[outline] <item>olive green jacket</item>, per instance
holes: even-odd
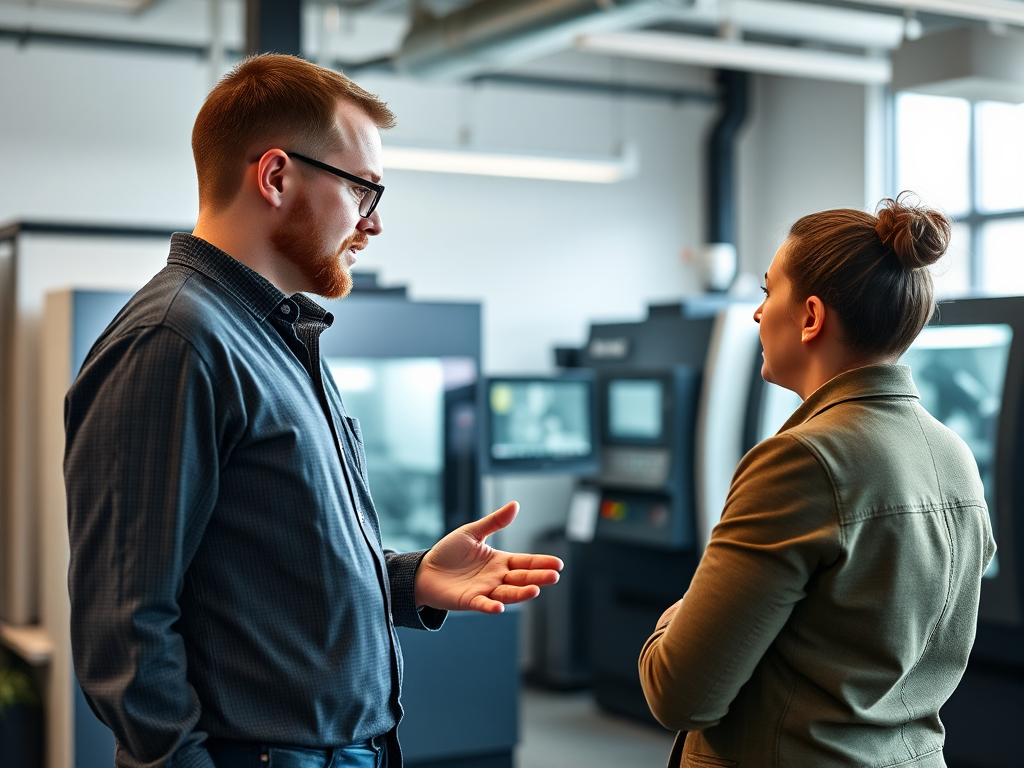
[[[640,654],[640,677],[652,712],[665,727],[690,733],[678,738],[670,766],[786,766],[820,768],[835,766],[943,766],[944,731],[937,712],[961,679],[974,640],[981,579],[995,549],[977,465],[965,442],[923,410],[908,367],[884,364],[848,371],[822,386],[804,402],[777,434],[745,455],[735,474],[723,514],[692,582],[673,617],[662,620]]]

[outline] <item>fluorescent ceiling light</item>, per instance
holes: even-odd
[[[635,175],[638,169],[638,156],[634,148],[627,148],[620,156],[596,157],[537,154],[387,145],[383,147],[383,165],[387,169],[480,175],[600,183],[613,183]]]
[[[891,65],[887,59],[843,54],[815,50],[751,43],[714,38],[661,32],[624,32],[588,35],[578,38],[575,45],[581,50],[608,55],[647,59],[702,66],[789,76],[860,83],[887,83],[891,78]]]
[[[1016,24],[1024,24],[1024,5],[1018,0],[852,0],[862,5],[892,8],[925,12],[958,17]]]

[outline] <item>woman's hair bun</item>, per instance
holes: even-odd
[[[952,232],[952,224],[948,217],[938,211],[908,202],[909,193],[903,192],[896,199],[888,198],[882,201],[876,211],[877,222],[875,230],[883,245],[893,251],[905,269],[910,270],[920,269],[932,264],[942,257],[948,248]]]

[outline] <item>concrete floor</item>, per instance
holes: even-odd
[[[597,707],[590,692],[556,693],[527,687],[522,690],[520,744],[516,751],[516,768],[653,768],[664,768],[675,734],[606,713]]]

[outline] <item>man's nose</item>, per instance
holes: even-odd
[[[383,227],[379,212],[375,210],[369,217],[362,217],[357,225],[357,229],[371,236],[375,236],[381,234]]]

